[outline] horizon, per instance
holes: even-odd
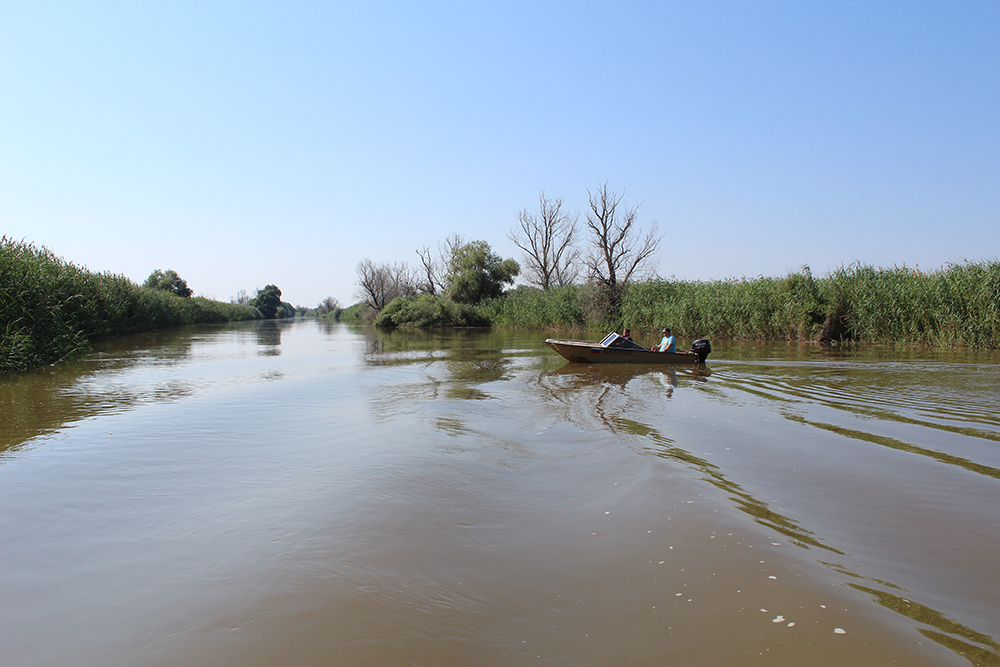
[[[355,267],[362,259],[418,265],[417,249],[436,248],[451,233],[488,242],[498,255],[523,260],[507,236],[522,209],[534,210],[541,191],[583,215],[588,193],[604,182],[638,208],[643,231],[655,220],[665,237],[656,258],[658,275],[679,280],[779,277],[808,266],[817,277],[854,264],[933,271],[964,262],[995,261],[1000,245],[1000,85],[1000,3],[973,2],[795,3],[522,3],[485,6],[455,2],[335,4],[147,3],[137,6],[70,2],[0,8],[0,82],[6,94],[0,112],[0,234],[35,245],[88,270],[123,275],[140,284],[156,269],[177,271],[195,293],[222,301],[275,283],[288,303],[313,307],[329,295],[345,306],[355,303]]]

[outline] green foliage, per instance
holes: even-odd
[[[483,327],[490,326],[490,321],[473,306],[456,302],[436,295],[424,294],[419,296],[410,296],[398,297],[392,301],[379,313],[374,322],[376,326],[387,328],[396,327]]]
[[[547,291],[521,286],[478,307],[496,326],[612,330],[629,327],[637,334],[651,335],[668,325],[677,336],[783,340],[830,340],[986,348],[1000,348],[1000,263],[994,262],[953,264],[939,271],[924,273],[904,267],[884,269],[858,265],[840,269],[825,277],[816,279],[806,267],[781,278],[748,278],[701,282],[697,281],[656,280],[628,285],[623,295],[621,315],[613,318],[601,307],[600,290],[594,286],[570,286]]]
[[[774,339],[810,339],[817,336],[825,319],[825,307],[820,298],[820,288],[807,269],[801,273],[791,274],[785,278],[763,278],[705,282],[693,282],[657,280],[630,286],[623,301],[622,325],[638,330],[656,331],[663,326],[670,326],[675,334],[687,336],[713,336],[737,338]]]
[[[830,301],[837,300],[841,305],[844,328],[852,339],[876,342],[902,342],[946,346],[962,346],[982,348],[1000,346],[1000,263],[995,262],[953,264],[942,270],[928,273],[901,267],[883,269],[861,266],[838,270],[830,277],[827,292]]]
[[[487,299],[497,298],[502,294],[505,285],[512,284],[520,269],[519,264],[513,259],[503,259],[492,251],[488,243],[484,241],[474,241],[455,248],[448,263],[448,273],[445,279],[447,295],[454,301],[459,303],[476,304]]]
[[[162,271],[158,269],[151,273],[142,286],[147,288],[163,290],[175,294],[180,297],[185,298],[189,298],[193,295],[193,291],[189,288],[185,280],[183,279],[173,270]]]
[[[848,340],[887,344],[913,344],[991,348],[1000,347],[1000,262],[956,264],[929,274],[902,267],[883,269],[859,265],[839,269],[826,277],[816,280],[807,268],[782,278],[764,278],[703,282],[657,280],[630,286],[623,304],[623,322],[637,331],[652,331],[669,324],[677,335],[761,339],[811,340]]]
[[[258,309],[265,319],[274,319],[278,317],[278,313],[282,303],[280,299],[281,295],[281,290],[272,283],[257,291],[254,297],[250,302],[250,305]]]
[[[90,342],[103,338],[194,323],[257,319],[261,314],[252,307],[218,302],[203,298],[183,298],[167,291],[140,287],[123,276],[93,273],[58,258],[46,249],[4,238],[0,239],[0,372],[16,371],[52,362],[78,354],[88,349]]]
[[[507,292],[501,297],[483,302],[478,309],[490,319],[495,326],[539,328],[578,328],[584,325],[586,320],[581,304],[581,298],[585,288],[577,285],[569,285],[550,289],[546,291],[533,287],[521,285],[515,289]]]
[[[339,312],[339,320],[343,322],[352,322],[357,323],[372,322],[378,313],[371,306],[364,302],[359,302]]]

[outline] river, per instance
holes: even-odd
[[[38,666],[533,665],[831,665],[1000,665],[1000,355],[990,352],[713,341],[714,351],[701,369],[603,368],[567,364],[543,344],[544,333],[516,331],[379,332],[366,328],[301,320],[194,327],[109,341],[78,361],[0,379],[0,666]]]

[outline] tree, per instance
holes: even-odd
[[[381,311],[389,302],[400,296],[411,296],[416,294],[415,280],[405,262],[376,264],[369,259],[360,261],[356,268],[358,279],[356,296],[377,311]]]
[[[607,314],[615,317],[619,313],[625,286],[644,272],[650,258],[658,249],[662,236],[657,236],[657,225],[654,221],[645,235],[639,238],[641,231],[637,226],[637,206],[631,208],[621,204],[624,194],[620,196],[610,190],[606,182],[593,193],[589,193],[589,209],[586,214],[586,225],[592,235],[590,252],[584,260],[589,280],[599,286],[607,303]]]
[[[231,303],[242,305],[250,305],[250,298],[244,289],[238,291],[236,296],[231,298]]]
[[[431,256],[429,247],[425,247],[416,251],[421,260],[421,276],[424,280],[417,283],[416,288],[418,292],[433,295],[437,294],[437,290],[441,285],[439,263],[434,260]]]
[[[281,306],[281,290],[273,284],[270,284],[259,290],[258,289],[250,304],[259,310],[265,319],[275,319]]]
[[[507,237],[524,252],[525,270],[529,283],[544,289],[572,284],[579,274],[580,250],[575,246],[578,216],[563,210],[563,199],[548,200],[542,191],[539,195],[538,213],[529,212],[527,208],[518,213],[519,226],[512,229]]]
[[[319,303],[316,309],[319,315],[325,315],[331,313],[336,313],[343,309],[342,308],[338,300],[331,296],[329,296]]]
[[[169,269],[165,271],[158,269],[151,273],[142,286],[149,288],[167,291],[175,294],[183,298],[191,298],[193,291],[188,286],[185,280],[180,277],[174,270]]]
[[[445,279],[449,298],[458,303],[476,304],[486,299],[499,297],[503,292],[504,285],[513,283],[520,270],[519,264],[513,259],[503,259],[493,252],[486,241],[475,241],[459,246],[452,246],[452,253],[448,263],[448,273]]]

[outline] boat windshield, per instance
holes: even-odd
[[[617,333],[613,332],[608,334],[600,341],[600,345],[606,347],[612,344],[619,336]]]
[[[601,346],[607,348],[616,348],[638,350],[644,350],[645,348],[628,339],[621,336],[616,333],[609,333],[600,343]]]

